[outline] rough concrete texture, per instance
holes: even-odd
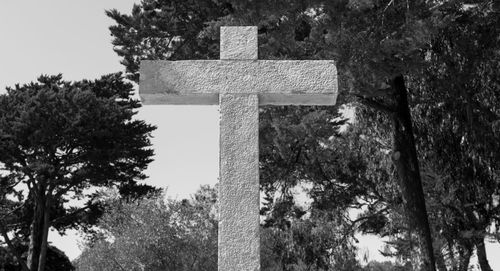
[[[218,241],[218,271],[225,271],[233,270],[238,271],[256,271],[260,269],[259,205],[260,201],[259,194],[258,136],[258,97],[254,94],[220,94],[220,101],[221,118],[220,137],[220,178],[219,199],[220,215]]]
[[[220,27],[220,59],[226,59],[224,60],[233,59],[242,59],[249,60],[258,58],[258,43],[257,26],[240,26],[234,27],[228,26],[230,27]]]
[[[141,95],[146,103],[154,103],[154,99],[165,96],[164,100],[171,100],[171,104],[191,104],[194,98],[199,103],[212,104],[215,96],[209,94],[226,93],[252,93],[261,95],[263,102],[272,101],[276,104],[334,104],[337,93],[337,71],[333,61],[325,60],[308,60],[304,61],[288,60],[191,60],[187,61],[142,61],[140,71],[140,83]],[[289,103],[288,98],[294,98]],[[195,98],[199,94],[205,95]],[[267,93],[272,98],[267,98]],[[314,98],[315,95],[321,96]]]
[[[323,105],[334,104],[337,96],[337,74],[334,62],[322,60],[300,61],[285,61],[257,60],[257,27],[222,27],[221,32],[221,60],[163,61],[142,61],[140,69],[140,94],[145,104],[220,104],[221,115],[220,150],[220,178],[219,195],[220,209],[218,259],[219,271],[260,271],[259,196],[258,136],[258,104],[290,104]]]

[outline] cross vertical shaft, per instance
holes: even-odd
[[[219,100],[221,116],[220,129],[220,170],[219,203],[220,216],[218,240],[218,271],[236,270],[247,271],[260,271],[260,248],[259,219],[260,197],[259,191],[258,118],[258,107],[259,103],[257,94],[235,93],[219,94]],[[221,31],[221,59],[242,60],[248,60],[257,59],[257,27],[223,27]]]
[[[144,104],[219,104],[221,113],[220,131],[220,170],[219,207],[220,213],[218,243],[218,271],[260,271],[260,255],[259,210],[260,206],[258,152],[258,126],[259,104],[284,105],[334,105],[337,95],[337,74],[335,64],[332,60],[257,60],[257,27],[221,27],[220,60],[193,60],[175,61],[147,60],[141,61],[140,72],[140,93]]]

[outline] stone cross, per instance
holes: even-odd
[[[260,270],[260,252],[259,215],[260,201],[259,184],[258,125],[259,105],[334,105],[337,94],[337,76],[335,62],[328,60],[258,60],[257,26],[246,26],[244,27],[220,27],[220,60],[152,61],[142,61],[140,68],[140,95],[145,104],[219,104],[221,113],[220,126],[220,169],[219,202],[220,217],[218,239],[218,271],[255,271]]]

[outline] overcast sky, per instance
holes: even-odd
[[[138,1],[129,0],[83,1],[51,0],[49,1],[2,1],[0,8],[0,33],[2,38],[0,44],[0,91],[3,92],[6,86],[13,86],[17,83],[28,83],[35,80],[40,74],[55,74],[62,73],[65,80],[95,79],[105,74],[124,70],[117,55],[113,52],[108,27],[114,22],[103,13],[105,9],[115,8],[123,12],[130,13],[133,3]],[[216,183],[218,174],[218,127],[219,115],[217,106],[165,106],[145,106],[139,110],[138,118],[144,119],[158,127],[154,133],[155,161],[150,166],[147,173],[151,178],[148,182],[163,187],[169,185],[168,194],[174,197],[184,197],[190,194],[202,183]]]
[[[105,74],[124,70],[117,55],[112,50],[111,37],[108,28],[114,22],[104,14],[104,10],[114,8],[129,14],[133,4],[140,1],[126,0],[103,0],[71,1],[66,0],[30,1],[8,0],[0,3],[0,93],[5,93],[5,86],[13,86],[17,83],[28,83],[35,80],[41,74],[55,74],[62,73],[65,80],[95,79]],[[217,106],[145,106],[139,110],[138,117],[159,127],[153,134],[153,143],[156,154],[146,173],[150,178],[147,183],[167,188],[167,196],[174,198],[185,198],[196,191],[201,184],[215,184],[218,179],[218,148],[219,136],[218,131],[219,115]],[[73,233],[69,238],[59,238],[55,232],[51,232],[50,237],[58,247],[67,253],[70,258],[76,257],[79,253]]]
[[[125,13],[130,13],[133,4],[141,1],[127,0],[88,0],[84,1],[52,0],[5,0],[0,2],[0,94],[4,92],[5,86],[12,86],[17,83],[28,83],[35,80],[41,74],[55,74],[62,73],[65,80],[95,79],[105,74],[124,70],[117,55],[112,51],[111,38],[108,28],[114,22],[105,16],[104,10],[114,8]],[[148,183],[161,187],[168,187],[167,195],[172,198],[186,198],[202,184],[216,184],[218,176],[219,115],[217,106],[144,106],[137,116],[159,127],[153,134],[153,142],[156,156],[146,173],[150,176]],[[48,238],[72,259],[80,254],[74,232],[70,232],[69,236],[62,238],[52,231]],[[370,257],[374,257],[380,247],[380,241],[374,237],[365,237],[359,241],[371,247]],[[491,244],[487,244],[491,265],[500,269],[500,260],[492,256]]]

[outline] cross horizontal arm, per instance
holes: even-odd
[[[330,105],[335,103],[337,92],[337,74],[334,62],[327,60],[189,60],[185,61],[142,61],[140,71],[140,95],[146,104],[218,104],[218,94],[258,94],[260,104],[281,104]]]

